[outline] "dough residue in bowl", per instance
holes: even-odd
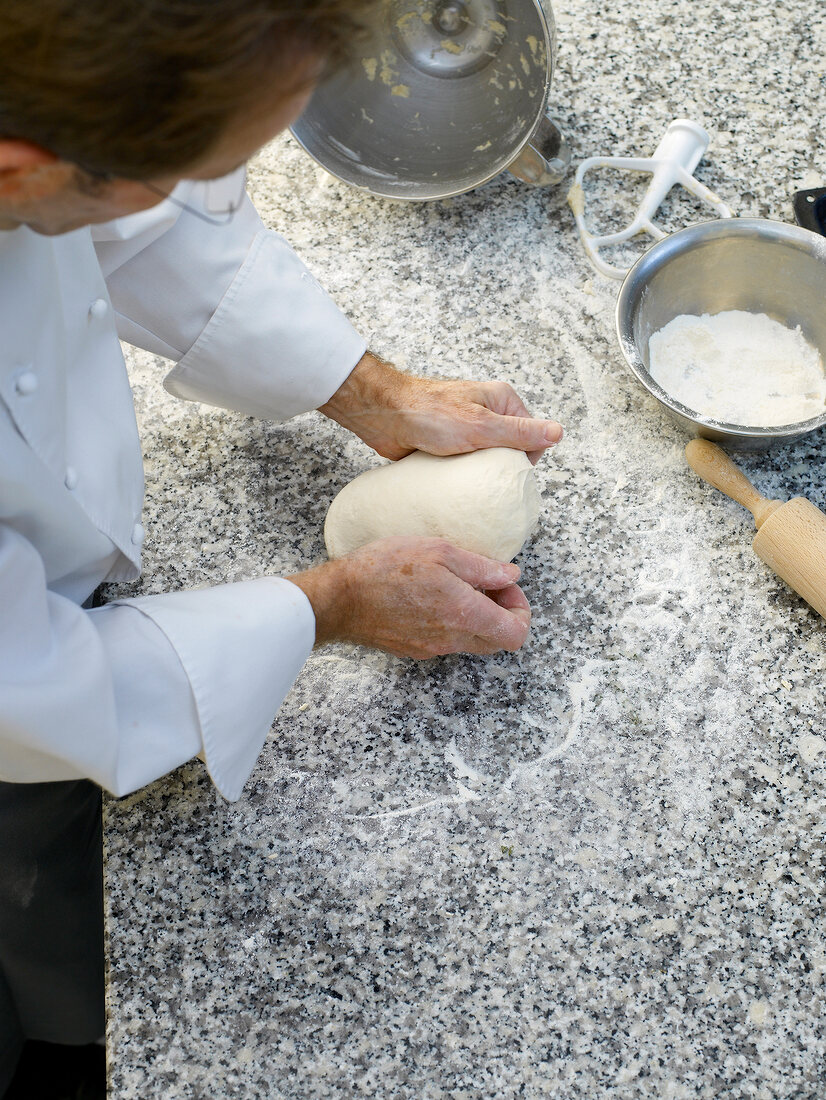
[[[715,315],[679,315],[649,338],[649,374],[670,396],[701,416],[738,426],[771,427],[800,422],[826,412],[826,376],[820,354],[802,335],[800,328],[790,328],[762,313],[725,311]]]

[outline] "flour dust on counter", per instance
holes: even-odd
[[[762,313],[730,310],[713,315],[679,315],[650,337],[650,376],[671,396],[696,413],[723,423],[760,427],[787,425],[810,419],[826,411],[826,377],[819,352],[804,337],[799,327],[792,329]]]

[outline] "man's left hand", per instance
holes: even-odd
[[[417,449],[436,455],[453,455],[491,447],[507,447],[525,451],[532,462],[538,461],[545,449],[562,439],[562,428],[556,421],[533,418],[509,383],[425,379],[406,374],[367,352],[336,393],[319,410],[357,435],[383,457],[397,460]]]

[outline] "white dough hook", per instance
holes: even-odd
[[[648,233],[656,242],[669,235],[651,220],[673,185],[680,184],[689,192],[709,204],[721,218],[734,217],[733,211],[708,188],[692,175],[708,146],[710,137],[702,126],[688,119],[678,119],[671,123],[651,158],[620,157],[591,157],[580,163],[568,196],[568,202],[573,212],[583,245],[590,261],[600,274],[622,280],[631,268],[620,268],[609,264],[600,258],[600,250],[626,241],[640,234]],[[593,235],[585,226],[585,196],[582,182],[587,170],[605,167],[651,174],[651,182],[630,225],[623,230],[605,235]]]

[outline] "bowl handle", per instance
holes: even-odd
[[[545,115],[540,121],[522,152],[508,167],[509,172],[524,182],[534,186],[543,186],[559,184],[564,178],[571,160],[571,153],[566,139],[557,125],[550,116]]]

